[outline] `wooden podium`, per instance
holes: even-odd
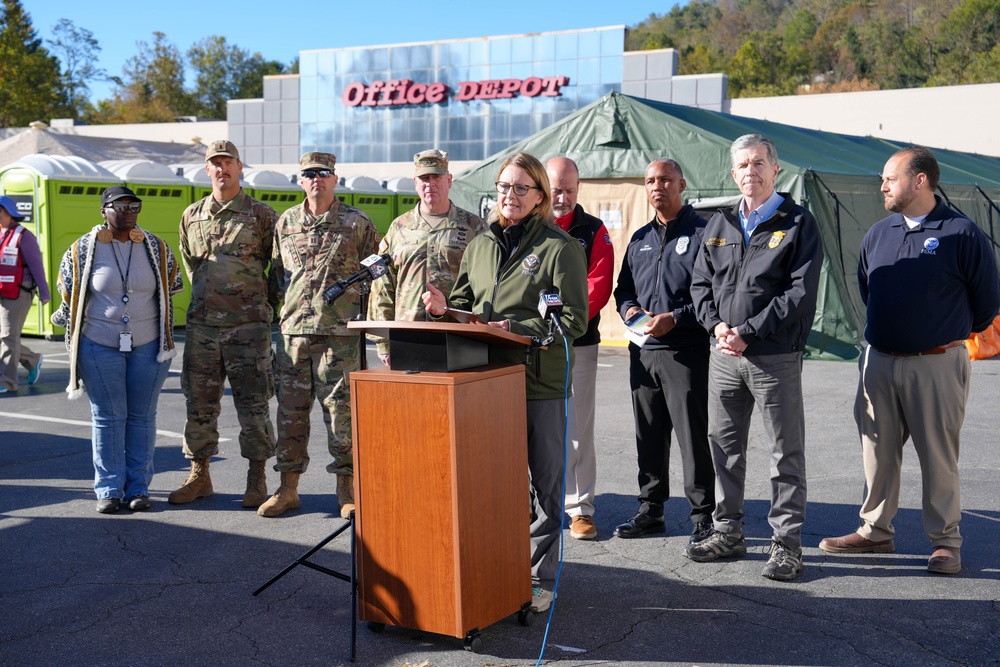
[[[482,628],[526,608],[531,599],[525,374],[523,366],[490,365],[454,372],[373,369],[350,373],[355,482],[356,565],[360,616],[362,620],[465,638],[467,647]],[[430,334],[428,339],[441,341],[439,333],[470,337],[491,345],[528,345],[529,339],[481,325],[419,322],[351,322],[348,327],[386,336],[390,329],[403,329],[412,343],[413,332]]]

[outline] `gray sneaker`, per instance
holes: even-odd
[[[770,550],[770,557],[762,572],[762,576],[770,579],[782,581],[790,581],[796,578],[803,568],[801,550],[793,550],[786,547],[780,542],[772,539]]]
[[[539,613],[544,612],[549,610],[552,601],[554,597],[553,593],[540,587],[537,586],[532,588],[532,600],[530,608],[531,612]]]
[[[708,537],[697,543],[690,543],[685,547],[684,555],[691,560],[698,562],[709,562],[724,558],[732,558],[745,556],[747,551],[744,537],[739,533],[729,534],[713,531]]]

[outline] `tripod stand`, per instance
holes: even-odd
[[[330,576],[346,581],[350,584],[351,598],[350,662],[355,662],[356,650],[357,600],[356,565],[355,547],[356,543],[356,533],[354,529],[355,514],[352,510],[346,522],[294,561],[251,594],[257,596],[296,567],[301,565]],[[309,558],[350,528],[350,575],[345,574],[310,561]],[[365,319],[370,291],[370,283],[365,279],[359,284],[360,310],[354,319],[360,321]],[[367,369],[366,345],[364,333],[359,336],[359,370]]]

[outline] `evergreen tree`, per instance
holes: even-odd
[[[0,16],[0,86],[4,92],[0,99],[0,127],[23,127],[36,120],[47,121],[53,117],[65,116],[69,111],[65,90],[61,77],[58,60],[47,52],[32,25],[30,17],[25,11],[19,0],[3,0],[2,16]]]

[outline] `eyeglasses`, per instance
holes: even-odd
[[[126,211],[130,211],[135,214],[138,214],[141,210],[142,206],[142,202],[137,201],[129,202],[115,201],[110,203],[104,208],[111,208],[117,213],[123,213]]]
[[[508,194],[512,189],[517,196],[524,196],[532,189],[541,190],[538,187],[521,184],[512,184],[500,181],[495,182],[497,192],[504,195]]]
[[[307,179],[324,178],[328,178],[332,176],[333,172],[332,170],[324,169],[317,170],[313,169],[304,170],[300,173],[302,177]]]

